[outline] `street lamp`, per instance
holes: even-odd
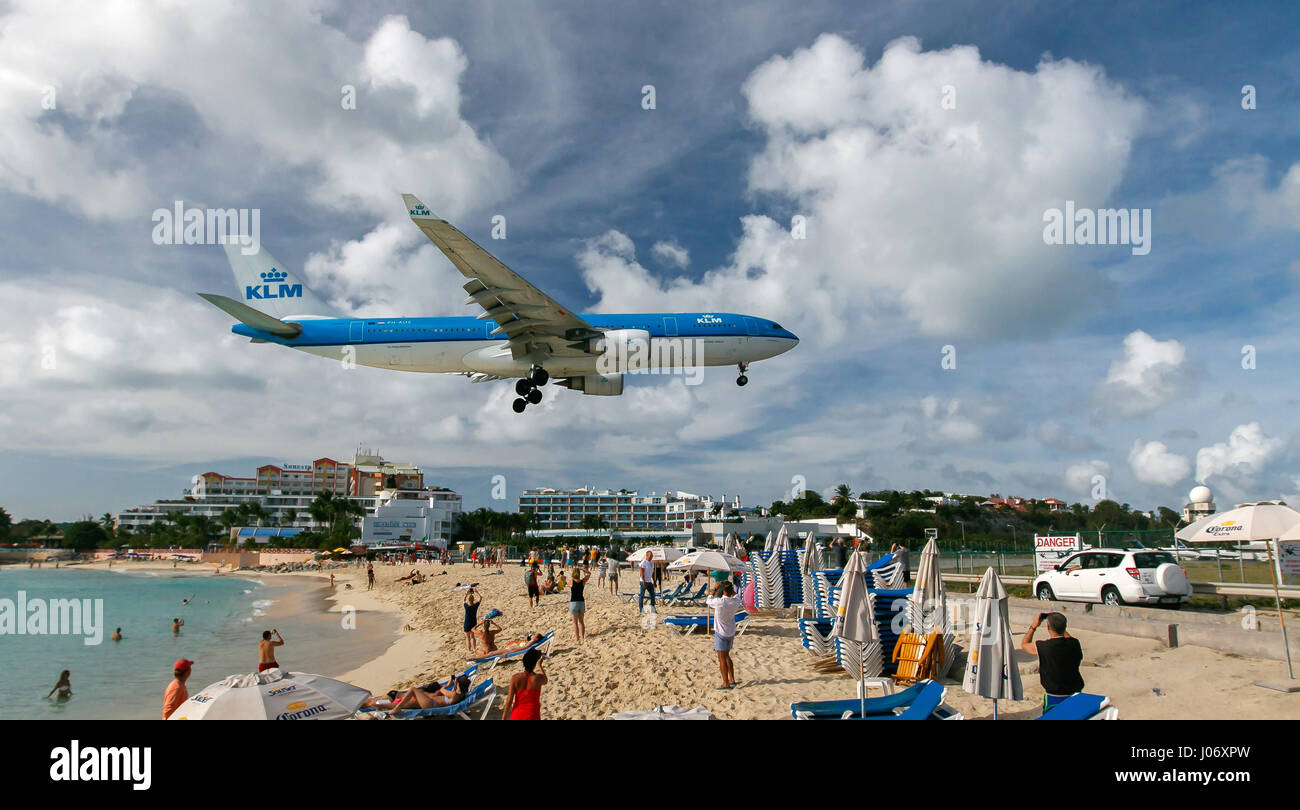
[[[1018,545],[1016,539],[1015,525],[1008,523],[1004,525],[1006,525],[1011,529],[1013,536],[1013,553],[1018,551]]]
[[[966,539],[965,532],[964,521],[958,520],[954,521],[961,525],[962,531],[962,544],[964,550],[966,543]]]

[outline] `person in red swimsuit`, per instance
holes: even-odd
[[[540,664],[541,654],[535,647],[525,653],[522,659],[524,670],[511,678],[508,692],[503,709],[503,719],[514,720],[541,720],[540,701],[540,689],[548,680],[543,668]]]

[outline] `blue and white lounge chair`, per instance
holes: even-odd
[[[407,709],[392,713],[392,716],[401,719],[425,719],[437,717],[456,717],[467,720],[472,719],[468,713],[476,704],[484,703],[485,705],[479,719],[485,719],[495,700],[497,689],[492,678],[488,679],[472,688],[463,700],[453,705],[423,709]]]
[[[665,603],[676,605],[683,605],[698,604],[704,597],[709,586],[706,582],[693,594],[687,592],[680,595],[674,599],[668,599]]]
[[[555,630],[553,630],[545,634],[542,638],[530,645],[508,652],[469,660],[467,663],[471,663],[479,665],[490,664],[487,668],[489,671],[497,666],[500,662],[520,657],[530,649],[545,646],[544,656],[549,659]]]
[[[791,703],[791,714],[796,719],[930,719],[935,716],[952,719],[959,719],[961,715],[950,710],[944,711],[943,700],[946,694],[946,686],[928,679],[898,693],[867,699],[865,703],[866,715],[862,715],[863,701],[856,699]]]
[[[1118,709],[1110,704],[1109,698],[1086,693],[1076,693],[1050,709],[1037,719],[1042,720],[1118,720]]]
[[[703,630],[708,633],[712,633],[713,623],[713,614],[703,615],[675,615],[664,617],[663,623],[678,630],[684,635],[689,635],[699,629]],[[737,635],[742,635],[749,624],[749,617],[746,611],[740,611],[735,614]]]

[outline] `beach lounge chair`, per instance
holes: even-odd
[[[1050,709],[1037,719],[1042,720],[1118,720],[1118,709],[1110,704],[1109,698],[1086,693],[1076,693]]]
[[[500,662],[520,657],[530,649],[545,647],[544,657],[549,658],[555,630],[546,633],[540,640],[530,645],[508,652],[469,660],[467,663],[474,663],[480,665],[489,664],[488,670],[494,669]]]
[[[694,594],[686,593],[679,596],[675,599],[666,600],[667,604],[682,605],[698,604],[704,597],[709,586],[706,582]]]
[[[862,714],[863,701],[856,699],[791,703],[791,714],[796,719],[902,719],[906,720],[929,719],[942,709],[947,688],[935,681],[923,681],[907,689],[891,695],[865,699],[866,715]],[[939,716],[955,714],[950,711]],[[957,713],[955,719],[961,717]]]
[[[892,675],[898,685],[908,685],[932,678],[941,667],[943,656],[942,638],[937,632],[924,636],[912,633],[905,633],[900,635],[893,649],[892,660],[896,665],[896,672]]]
[[[676,615],[664,617],[663,623],[676,629],[684,635],[689,635],[699,628],[711,634],[713,618],[712,614],[687,616],[683,615]],[[736,626],[736,635],[742,635],[749,624],[749,615],[744,611],[740,611],[735,614]]]
[[[402,719],[427,719],[437,717],[456,717],[467,720],[474,719],[468,714],[476,704],[483,703],[484,707],[478,719],[485,720],[495,700],[497,692],[493,679],[489,678],[471,689],[464,699],[459,703],[448,706],[425,709],[405,709],[390,715]]]
[[[657,599],[668,602],[682,595],[683,591],[687,589],[687,584],[683,582],[678,585],[675,589],[669,590],[667,589],[657,594]]]

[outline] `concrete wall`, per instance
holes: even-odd
[[[280,564],[305,562],[311,560],[314,552],[308,549],[297,549],[291,550],[281,549],[273,552],[269,551],[260,552],[258,564],[262,566],[272,566]]]
[[[1011,598],[1009,602],[1009,619],[1018,628],[1026,627],[1039,613],[1056,611],[1066,615],[1069,628],[1156,640],[1166,647],[1198,646],[1246,657],[1281,661],[1285,659],[1279,627],[1275,616],[1262,616],[1243,612],[1220,614],[1125,606],[1119,607],[1077,602],[1049,602]],[[1300,627],[1293,623],[1288,629],[1292,659],[1300,662]]]

